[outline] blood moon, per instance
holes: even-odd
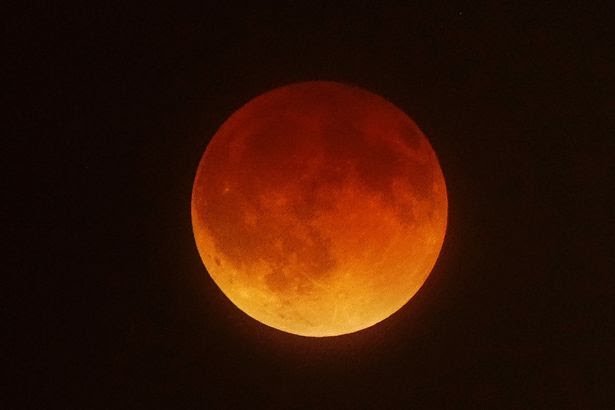
[[[193,188],[191,208],[194,234],[200,255],[213,280],[234,304],[254,319],[279,330],[305,336],[333,336],[357,331],[376,324],[400,309],[418,290],[433,268],[443,243],[447,220],[447,196],[444,178],[436,156],[426,137],[409,117],[385,99],[359,88],[338,83],[317,81],[298,83],[275,89],[253,99],[230,116],[211,140],[199,164]]]

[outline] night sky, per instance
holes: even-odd
[[[614,309],[613,248],[608,238],[613,227],[613,136],[615,113],[613,73],[612,12],[605,2],[573,8],[551,1],[523,8],[489,2],[489,6],[376,7],[355,2],[350,8],[306,2],[279,7],[199,6],[168,9],[158,5],[93,7],[87,1],[80,6],[12,10],[4,19],[8,49],[5,100],[10,102],[5,188],[16,207],[2,216],[10,238],[6,332],[9,347],[2,352],[12,382],[5,387],[16,408],[556,408],[608,408],[613,384]],[[210,138],[230,114],[253,97],[278,86],[306,80],[330,80],[357,85],[387,98],[411,116],[427,135],[440,160],[448,186],[449,218],[446,240],[438,262],[423,288],[405,307],[377,326],[346,336],[320,339],[297,337],[266,327],[248,317],[228,301],[209,277],[196,250],[190,219],[190,196],[197,165]]]

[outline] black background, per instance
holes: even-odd
[[[488,6],[466,5],[377,7],[359,2],[347,7],[304,2],[273,7],[255,2],[252,6],[200,6],[167,9],[161,5],[92,7],[87,1],[81,7],[45,7],[15,10],[5,15],[8,111],[5,179],[15,211],[5,212],[9,259],[5,362],[10,376],[7,399],[31,408],[607,408],[613,373],[612,246],[608,240],[612,225],[613,90],[612,13],[605,1],[572,8],[557,2],[518,7],[493,2]],[[195,249],[190,220],[190,195],[196,167],[210,137],[231,113],[254,96],[285,83],[318,79],[353,83],[385,97],[408,113],[428,136],[439,157],[449,189],[449,226],[443,251],[428,281],[408,305],[379,325],[349,336],[319,339],[297,337],[260,325],[235,308],[211,282]]]

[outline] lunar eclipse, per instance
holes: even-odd
[[[193,229],[199,253],[210,275],[225,295],[246,314],[271,327],[297,335],[321,337],[345,334],[367,328],[385,319],[405,305],[419,290],[434,266],[443,243],[447,221],[447,195],[444,177],[435,153],[424,134],[404,112],[380,96],[356,87],[334,82],[317,81],[298,83],[278,88],[254,98],[230,116],[218,130],[208,145],[199,165],[193,187],[191,207]]]

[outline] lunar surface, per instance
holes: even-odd
[[[378,323],[404,306],[426,280],[435,263],[444,240],[447,220],[447,197],[444,177],[434,151],[423,133],[405,113],[383,98],[359,88],[332,82],[304,82],[281,87],[254,98],[228,118],[210,141],[199,165],[194,183],[191,206],[193,229],[199,253],[211,277],[226,296],[245,313],[268,326],[297,335],[321,337],[351,333]]]

